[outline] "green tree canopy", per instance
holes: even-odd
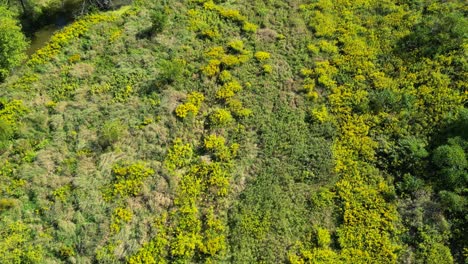
[[[28,46],[27,40],[21,30],[21,28],[13,13],[4,7],[0,6],[0,81],[4,79],[8,75],[12,68],[18,65],[25,57],[25,51]]]

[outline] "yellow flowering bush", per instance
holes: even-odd
[[[190,144],[183,144],[182,139],[176,138],[173,143],[173,146],[169,149],[166,157],[164,163],[165,168],[170,171],[174,171],[178,168],[182,168],[190,163],[194,154],[193,150]]]
[[[239,82],[234,80],[226,83],[216,92],[216,97],[219,99],[226,99],[234,96],[235,94],[243,89]]]
[[[129,222],[132,220],[133,216],[132,212],[128,209],[119,207],[113,211],[111,220],[112,222],[110,228],[111,226],[111,231],[114,233],[118,233],[121,229],[124,224]]]
[[[223,47],[221,46],[215,46],[210,48],[205,51],[205,55],[210,58],[217,59],[218,59],[224,56],[225,55],[225,51]]]
[[[233,40],[228,43],[229,48],[230,48],[235,51],[238,52],[243,52],[244,50],[244,44],[242,40]]]
[[[105,200],[109,200],[115,197],[119,197],[124,198],[130,196],[135,196],[139,194],[143,185],[143,181],[148,177],[153,174],[154,174],[154,170],[148,167],[142,162],[138,162],[128,165],[118,164],[114,166],[112,170],[114,177],[114,179],[109,191],[104,193]]]
[[[205,66],[201,68],[202,72],[208,77],[212,77],[219,73],[220,71],[220,69],[221,61],[217,59],[213,59],[208,62],[208,65]]]
[[[270,53],[262,51],[257,51],[259,52],[256,52],[254,56],[255,56],[255,58],[259,61],[264,61],[270,59],[271,56]]]
[[[271,73],[273,72],[273,68],[272,65],[268,64],[265,64],[261,67],[263,68],[263,72],[267,74]]]
[[[201,103],[205,100],[204,95],[198,92],[193,92],[188,95],[187,100],[186,102],[176,107],[175,112],[178,117],[183,118],[187,117],[188,114],[191,113],[194,115],[198,114],[198,112],[201,106]]]
[[[258,26],[252,23],[248,22],[244,22],[242,28],[242,30],[246,32],[255,33],[257,30]]]
[[[232,76],[230,72],[226,70],[224,70],[220,73],[219,78],[219,80],[223,83],[224,83],[228,82],[232,80]]]
[[[239,65],[241,63],[237,56],[231,55],[224,55],[221,59],[222,64],[227,67],[229,68],[233,66]]]
[[[230,111],[226,109],[216,109],[210,116],[210,120],[212,125],[217,126],[225,126],[233,122],[234,120],[232,116]]]

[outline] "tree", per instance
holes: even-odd
[[[459,11],[461,7],[458,4],[450,2],[444,2],[446,3],[434,4],[426,8],[425,18],[412,29],[412,33],[405,38],[402,39],[402,46],[405,51],[413,51],[417,55],[431,58],[441,54],[446,54],[454,50],[462,49],[468,30],[468,21],[463,13]]]
[[[26,57],[25,51],[28,46],[28,43],[24,35],[21,30],[20,26],[15,18],[13,13],[4,7],[0,6],[0,81],[3,81],[14,67],[20,64]]]

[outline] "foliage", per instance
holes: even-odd
[[[154,224],[157,230],[157,234],[152,240],[145,244],[139,249],[137,253],[132,256],[128,259],[128,264],[149,263],[147,264],[155,263],[167,263],[166,259],[167,253],[166,248],[169,242],[167,238],[168,234],[165,226],[167,219],[167,214],[164,214],[157,218]]]
[[[167,16],[164,12],[163,10],[152,10],[151,17],[151,23],[152,23],[150,31],[151,31],[151,34],[159,33],[162,32],[162,31],[167,23]]]
[[[27,41],[21,30],[21,28],[13,13],[9,10],[2,6],[0,6],[0,81],[7,77],[11,70],[15,67],[22,63],[25,58],[25,51],[28,45]]]
[[[0,251],[0,263],[401,263],[462,263],[466,260],[467,230],[467,139],[468,120],[466,84],[466,9],[461,1],[293,0],[287,1],[139,0],[120,9],[83,16],[55,33],[48,42],[0,83]],[[39,10],[60,10],[59,1],[47,0],[42,3],[26,2],[26,10],[44,4]],[[10,1],[10,11],[21,6]]]
[[[204,139],[204,145],[205,149],[212,153],[213,153],[213,155],[217,160],[225,162],[229,162],[235,156],[238,146],[238,144],[234,144],[229,147],[225,145],[225,139],[221,136],[213,135],[209,135],[208,137]]]
[[[99,141],[101,146],[106,147],[110,146],[119,140],[125,133],[125,129],[121,122],[117,120],[113,120],[115,121],[108,121],[104,123],[102,128],[101,131]]]
[[[190,112],[193,116],[197,115],[202,103],[204,100],[204,95],[198,92],[191,92],[187,97],[187,99],[185,103],[179,105],[175,110],[176,115],[181,118],[185,118]]]
[[[263,61],[269,59],[271,55],[270,54],[270,53],[262,51],[257,51],[259,52],[256,52],[254,56],[255,56],[255,58],[259,61]]]
[[[216,93],[216,97],[220,99],[227,99],[232,97],[237,93],[241,91],[242,91],[242,87],[239,83],[238,81],[229,81],[231,82],[226,82]]]
[[[39,244],[35,243],[31,243],[34,236],[32,230],[28,228],[25,224],[20,221],[7,223],[2,221],[0,232],[2,239],[0,242],[0,259],[2,263],[41,263],[44,258],[44,254],[43,247]]]
[[[272,66],[268,64],[265,64],[261,67],[263,68],[263,72],[267,74],[268,74],[272,73],[273,69],[273,68]]]
[[[210,116],[210,121],[213,126],[218,127],[223,127],[228,125],[234,121],[230,111],[225,109],[217,109],[213,111]]]
[[[209,61],[208,65],[207,65],[202,68],[202,72],[207,76],[209,77],[213,77],[214,76],[220,72],[220,67],[221,61],[214,59]]]
[[[110,188],[110,193],[104,193],[111,196],[105,199],[109,199],[113,197],[119,197],[124,198],[128,196],[135,196],[139,194],[143,185],[143,181],[148,177],[153,174],[154,174],[154,170],[146,166],[144,163],[139,162],[128,165],[120,164],[115,165],[112,170],[114,178],[113,182]]]
[[[176,138],[173,143],[174,143],[171,149],[168,150],[168,152],[167,156],[165,160],[165,167],[168,169],[173,171],[177,168],[181,168],[189,164],[190,164],[193,154],[193,150],[190,144],[183,144],[181,139],[180,138]]]
[[[111,227],[112,232],[117,233],[121,230],[122,225],[131,221],[133,217],[132,212],[125,208],[116,208],[113,212],[112,216],[112,220]]]

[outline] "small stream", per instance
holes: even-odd
[[[34,35],[31,40],[31,43],[29,47],[26,52],[28,56],[32,55],[36,51],[42,47],[48,42],[50,38],[54,33],[55,32],[61,28],[62,27],[60,27],[56,25],[49,25],[37,30],[34,34]]]
[[[57,12],[49,14],[49,16],[42,18],[42,22],[46,21],[45,25],[39,27],[28,34],[32,42],[26,52],[28,56],[32,55],[36,51],[44,46],[49,40],[54,33],[58,30],[73,22],[74,20],[74,13],[77,10],[78,6],[74,4],[73,0],[69,0],[63,8],[63,9]],[[34,26],[31,27],[34,28]]]
[[[63,9],[55,14],[51,14],[46,20],[50,20],[50,24],[43,26],[38,29],[34,30],[31,34],[31,43],[29,47],[26,52],[28,56],[30,56],[39,49],[43,47],[49,40],[54,33],[58,30],[73,22],[75,19],[74,14],[79,12],[82,6],[80,1],[72,0],[65,0],[64,2]],[[131,0],[113,0],[110,10],[114,10],[131,3]]]

